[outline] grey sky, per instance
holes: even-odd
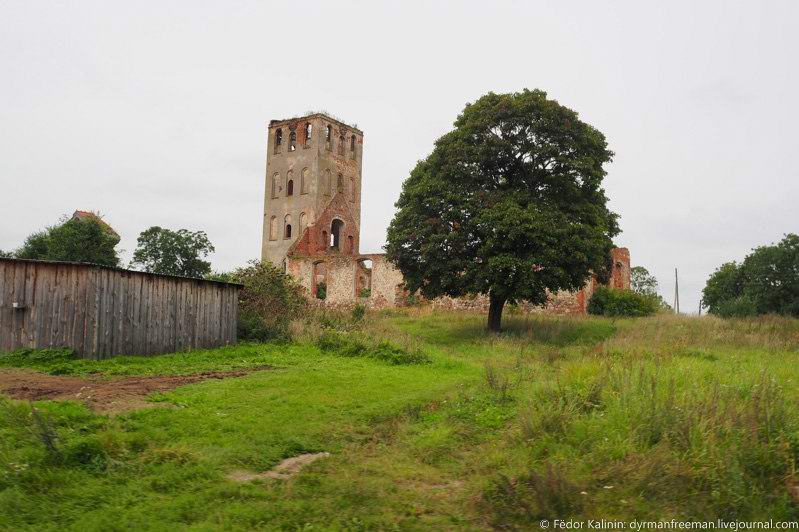
[[[127,262],[140,232],[151,225],[207,231],[218,252],[213,257],[214,269],[227,270],[257,256],[260,248],[267,121],[323,109],[364,130],[362,251],[379,251],[402,182],[417,160],[426,156],[465,105],[485,93],[541,88],[605,133],[617,157],[609,167],[605,188],[624,229],[616,244],[629,247],[634,265],[646,265],[659,279],[663,295],[672,300],[674,267],[680,267],[682,311],[695,311],[705,279],[723,261],[742,258],[752,247],[779,240],[784,232],[799,232],[798,100],[799,2],[639,2],[268,2],[46,2],[0,1],[0,173],[3,216],[0,225],[0,249],[16,248],[28,234],[77,209],[99,210],[121,235]]]

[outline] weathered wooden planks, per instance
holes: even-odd
[[[193,279],[157,275],[91,265],[0,258],[0,352],[21,348],[72,347],[81,357],[99,359],[121,354],[144,355],[226,345],[236,341],[236,323],[238,312],[238,285]]]

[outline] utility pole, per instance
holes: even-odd
[[[701,316],[702,308],[702,299],[700,298],[698,310],[698,315]]]
[[[678,271],[675,267],[675,289],[674,304],[674,308],[675,314],[680,314],[679,301],[679,294],[678,275]]]

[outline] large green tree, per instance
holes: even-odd
[[[417,164],[405,182],[387,237],[386,253],[402,272],[409,290],[419,290],[427,297],[487,294],[490,301],[488,328],[499,331],[504,303],[524,300],[544,305],[548,291],[579,290],[593,272],[606,275],[613,236],[619,233],[616,215],[609,210],[602,183],[605,173],[603,166],[613,156],[602,133],[579,119],[577,113],[550,99],[540,89],[509,94],[488,94],[466,107],[454,124],[454,129],[437,140],[433,153]]]
[[[89,218],[71,218],[60,224],[32,234],[26,239],[21,248],[13,254],[18,258],[88,263],[113,266],[119,265],[119,259],[115,248],[120,240],[119,236],[95,219]]]
[[[137,248],[134,252],[131,266],[140,267],[146,272],[193,277],[204,277],[211,273],[211,264],[203,259],[215,250],[204,231],[191,232],[185,229],[174,230],[153,226],[141,233],[137,240]]]
[[[703,303],[711,313],[726,316],[736,316],[773,313],[786,315],[799,316],[799,235],[789,233],[777,244],[757,247],[739,264],[732,262],[724,264],[710,276],[703,291]]]

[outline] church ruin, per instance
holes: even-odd
[[[361,206],[363,131],[322,113],[315,113],[302,117],[270,121],[268,132],[262,250],[262,260],[271,262],[296,278],[312,298],[325,300],[326,304],[344,306],[360,303],[372,307],[387,307],[403,305],[407,298],[401,273],[381,254],[361,254],[359,249]],[[521,305],[531,311],[546,311],[565,314],[584,314],[591,295],[598,282],[594,277],[580,292],[554,294],[545,308]],[[615,248],[612,254],[612,270],[609,285],[614,288],[630,288],[630,262],[627,248]],[[432,305],[443,308],[485,310],[488,298],[479,296],[472,298],[440,298],[433,301]]]

